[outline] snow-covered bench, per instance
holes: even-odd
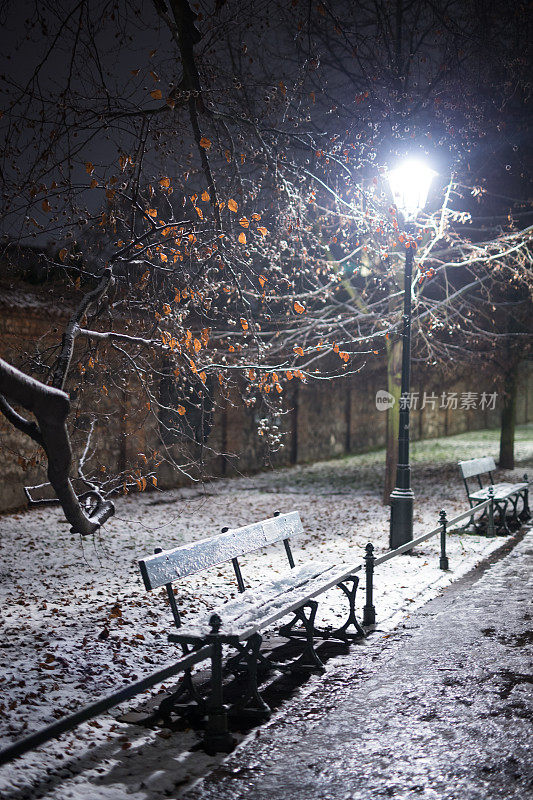
[[[257,677],[258,665],[283,669],[324,670],[314,645],[315,636],[346,640],[365,635],[356,618],[354,605],[360,566],[319,561],[312,561],[296,567],[290,545],[290,538],[303,532],[299,512],[291,512],[235,529],[223,529],[219,535],[165,551],[160,550],[139,563],[144,583],[148,591],[165,585],[177,630],[169,634],[169,641],[180,644],[185,654],[211,644],[210,695],[205,706],[208,716],[205,744],[208,751],[220,751],[230,748],[232,742],[227,727],[227,709],[223,702],[223,645],[230,645],[238,651],[225,664],[231,673],[247,675],[247,688],[238,706],[268,717],[270,710],[259,694]],[[238,597],[220,606],[189,624],[183,626],[172,585],[176,581],[229,561],[233,564],[239,591]],[[283,541],[289,568],[274,579],[266,579],[258,589],[246,589],[238,560],[240,556]],[[278,631],[299,645],[299,657],[288,665],[275,663],[261,652],[262,631],[290,613],[294,618]],[[348,598],[349,610],[345,623],[336,630],[318,630],[315,625],[318,595],[335,586],[339,587]],[[188,693],[188,700],[199,702],[188,670],[179,690],[166,700],[159,710],[166,717]]]
[[[493,457],[483,457],[459,462],[459,466],[471,508],[488,499],[492,494],[498,517],[497,524],[499,529],[505,533],[509,533],[507,510],[511,503],[511,512],[510,519],[511,525],[519,526],[521,520],[527,520],[531,517],[528,502],[528,484],[527,475],[524,475],[524,482],[516,483],[503,482],[495,484],[492,475],[496,468]],[[473,492],[469,486],[468,480],[473,478],[477,479],[478,487]],[[488,475],[490,483],[483,487],[481,475]],[[522,511],[518,514],[518,503],[522,499]]]

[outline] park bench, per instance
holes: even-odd
[[[528,484],[527,475],[524,475],[524,482],[518,483],[494,483],[493,476],[496,467],[493,457],[488,456],[458,462],[471,509],[492,496],[497,516],[496,524],[499,531],[510,534],[509,521],[511,526],[518,527],[521,520],[527,520],[531,517],[528,502]],[[473,491],[467,482],[472,479],[476,479],[477,486]],[[488,475],[489,483],[483,487],[481,475]],[[522,511],[518,514],[518,502],[522,500]],[[508,519],[507,512],[510,504],[511,513]],[[483,517],[478,521],[477,526],[486,515],[484,511]]]
[[[148,591],[164,586],[167,592],[176,630],[168,634],[168,639],[180,646],[185,655],[209,645],[211,662],[209,695],[206,701],[199,698],[193,684],[190,669],[186,670],[180,687],[160,705],[160,715],[169,718],[171,710],[180,708],[179,702],[184,698],[208,715],[204,743],[208,753],[229,750],[233,744],[227,725],[227,709],[223,701],[223,670],[246,679],[246,689],[233,709],[246,710],[268,717],[270,709],[261,696],[258,687],[258,669],[303,670],[323,671],[324,667],[315,649],[315,638],[334,638],[345,642],[365,634],[355,616],[355,600],[360,566],[313,560],[296,567],[289,540],[304,531],[298,511],[285,514],[277,512],[274,517],[236,529],[223,528],[221,534],[165,551],[158,548],[155,554],[139,562],[144,585]],[[175,581],[230,561],[234,569],[239,595],[186,625],[182,623],[173,586]],[[252,552],[282,542],[289,567],[272,580],[264,580],[259,588],[246,589],[238,558]],[[348,598],[348,615],[341,628],[316,628],[317,596],[333,587],[339,587]],[[279,634],[289,640],[297,649],[298,657],[288,663],[276,661],[261,652],[262,632],[292,612],[292,619],[279,629]],[[223,645],[236,653],[224,661]]]

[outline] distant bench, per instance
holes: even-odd
[[[258,667],[298,670],[324,670],[323,665],[315,649],[315,638],[334,638],[346,641],[365,635],[355,615],[355,602],[360,566],[313,560],[296,567],[290,545],[290,538],[303,532],[299,512],[291,512],[235,529],[223,528],[219,535],[165,551],[158,549],[155,554],[139,562],[144,585],[149,591],[162,586],[166,588],[177,631],[169,634],[169,641],[179,644],[185,654],[199,650],[207,644],[211,646],[210,692],[206,702],[201,699],[194,688],[190,669],[186,670],[181,687],[160,705],[160,714],[167,718],[183,698],[194,703],[207,713],[207,728],[204,742],[209,753],[229,750],[233,743],[227,727],[227,709],[223,701],[223,673],[224,665],[233,675],[246,675],[247,686],[237,708],[250,710],[267,717],[270,710],[260,695],[258,687]],[[240,596],[183,626],[172,584],[177,581],[231,560],[234,569]],[[267,575],[258,589],[246,589],[238,560],[241,556],[282,541],[290,568],[274,579]],[[335,586],[339,587],[347,597],[349,609],[346,620],[340,628],[320,630],[315,625],[318,595]],[[276,663],[261,652],[262,631],[292,612],[294,618],[278,630],[280,634],[290,639],[298,647],[299,657],[288,664]],[[222,645],[230,645],[238,653],[224,662]]]
[[[528,520],[531,516],[528,503],[528,482],[527,475],[524,475],[524,482],[512,484],[508,482],[494,483],[493,476],[496,467],[493,457],[488,456],[459,462],[459,466],[471,508],[493,496],[494,504],[497,514],[497,527],[504,533],[510,533],[508,522],[507,511],[510,503],[511,507],[510,521],[515,527],[520,525],[520,520]],[[467,482],[475,477],[478,486],[473,492]],[[489,483],[483,487],[481,475],[488,475]],[[518,504],[521,499],[523,506],[519,515],[518,511]]]

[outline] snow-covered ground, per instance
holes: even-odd
[[[166,548],[213,535],[224,525],[234,527],[270,516],[276,511],[300,510],[306,534],[293,547],[297,564],[307,558],[361,562],[366,543],[371,540],[378,555],[388,549],[388,508],[380,505],[383,451],[253,476],[219,481],[200,487],[120,498],[116,515],[94,541],[71,535],[57,508],[46,508],[0,517],[0,586],[2,614],[0,645],[0,747],[5,745],[111,691],[171,662],[177,653],[165,640],[172,621],[163,590],[145,593],[136,562],[158,546]],[[200,736],[193,731],[148,730],[117,719],[140,701],[135,700],[0,769],[0,793],[7,798],[88,798],[92,800],[173,797],[224,759],[190,751]],[[491,539],[453,532],[448,538],[449,573],[438,568],[438,536],[422,545],[411,555],[398,557],[377,568],[375,578],[375,601],[379,627],[388,629],[503,543],[501,537]],[[456,464],[459,459],[497,453],[497,433],[490,430],[413,444],[413,484],[416,497],[415,536],[435,527],[441,507],[450,518],[466,509],[466,499]],[[178,602],[187,619],[237,594],[232,568],[225,565],[176,585]],[[241,560],[246,583],[257,587],[262,576],[286,569],[282,548],[275,547]],[[533,464],[533,425],[520,427],[516,449],[517,469],[500,477],[519,479]],[[320,610],[329,620],[342,614],[342,594],[331,592]]]

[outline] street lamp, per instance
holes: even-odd
[[[388,173],[389,182],[395,205],[404,218],[406,234],[405,252],[404,297],[401,391],[399,420],[398,458],[395,487],[390,496],[391,513],[390,522],[390,548],[395,549],[413,539],[413,514],[414,496],[411,486],[411,472],[409,460],[410,393],[411,317],[411,292],[412,272],[416,243],[413,237],[415,220],[419,212],[424,208],[432,178],[436,173],[421,161],[408,161]]]

